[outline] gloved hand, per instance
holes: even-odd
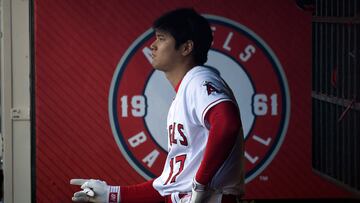
[[[210,198],[212,194],[213,190],[210,189],[206,186],[199,183],[194,179],[193,182],[193,184],[191,196],[191,203],[207,203]]]
[[[120,186],[109,186],[105,181],[90,179],[71,179],[69,184],[76,185],[81,185],[81,191],[75,192],[72,198],[72,201],[77,202],[83,202],[104,203],[119,203],[120,201]]]
[[[185,195],[185,196],[181,198],[179,203],[190,203],[191,201],[191,194],[189,194]]]

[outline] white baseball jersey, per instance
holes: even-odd
[[[202,66],[196,66],[189,71],[182,80],[177,93],[173,101],[169,110],[167,119],[168,143],[168,154],[162,174],[154,181],[153,186],[162,196],[174,194],[191,192],[193,179],[199,167],[204,154],[209,133],[209,129],[204,117],[209,109],[220,102],[227,101],[232,101],[236,104],[232,92],[220,76],[210,69]],[[243,159],[242,148],[243,150],[242,134],[238,139],[230,155],[210,183],[210,187],[221,193],[239,195],[243,193],[244,175]]]

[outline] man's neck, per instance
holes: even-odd
[[[194,67],[195,67],[195,64],[189,64],[185,66],[177,67],[173,68],[171,71],[165,72],[166,77],[173,87],[175,89],[179,82],[181,81],[188,71]]]

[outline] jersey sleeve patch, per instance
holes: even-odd
[[[233,100],[230,93],[231,91],[225,83],[220,77],[209,75],[211,76],[197,78],[191,81],[191,91],[194,91],[191,97],[192,102],[193,106],[193,111],[196,117],[200,124],[206,127],[204,120],[207,111],[213,106],[223,101]]]

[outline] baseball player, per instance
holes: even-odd
[[[205,202],[216,203],[236,203],[244,192],[244,141],[239,109],[231,90],[221,77],[210,68],[203,65],[207,60],[207,55],[212,43],[212,32],[206,19],[191,9],[183,8],[166,13],[154,22],[153,27],[155,31],[156,39],[151,45],[152,55],[152,64],[154,68],[163,72],[176,91],[176,95],[169,110],[167,118],[168,144],[168,154],[162,174],[157,178],[141,184],[129,186],[109,186],[105,181],[89,179],[71,179],[70,184],[81,185],[81,191],[74,193],[72,200],[76,202],[103,202],[107,203],[152,202],[182,202],[201,203]]]

